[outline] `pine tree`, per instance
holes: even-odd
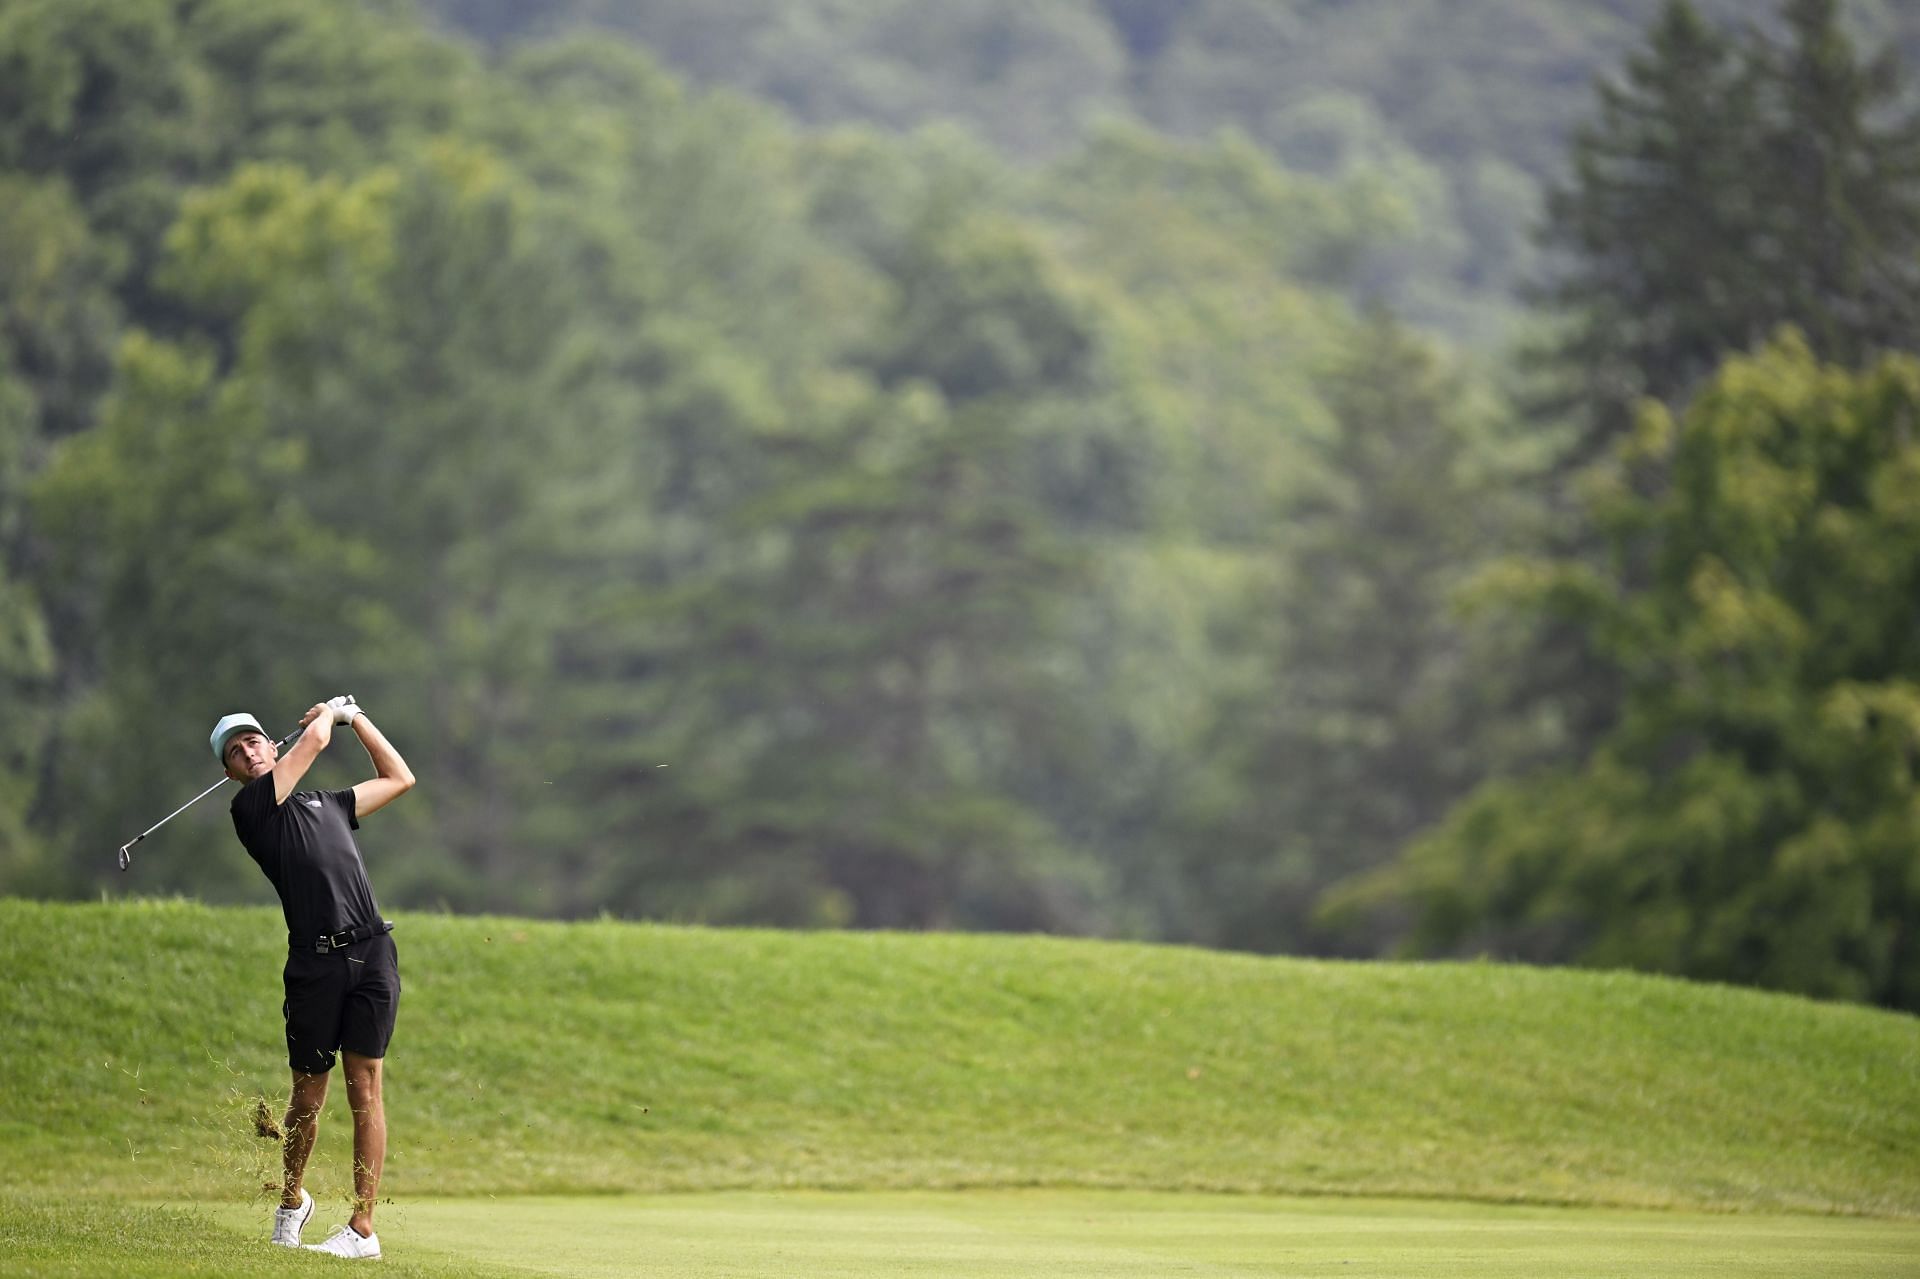
[[[1281,585],[1255,626],[1268,660],[1260,694],[1223,710],[1217,750],[1240,784],[1232,795],[1198,794],[1189,804],[1194,877],[1211,896],[1217,943],[1259,949],[1325,949],[1342,943],[1313,922],[1316,899],[1329,883],[1385,864],[1484,776],[1494,749],[1476,726],[1475,690],[1489,675],[1474,662],[1472,635],[1453,608],[1455,592],[1492,551],[1501,530],[1500,477],[1490,463],[1490,430],[1467,379],[1396,322],[1380,316],[1354,334],[1352,349],[1325,381],[1335,426],[1313,454],[1319,481],[1297,506],[1281,552]]]
[[[1541,290],[1541,301],[1566,320],[1564,333],[1545,360],[1562,380],[1555,411],[1573,410],[1581,421],[1562,462],[1570,468],[1588,462],[1629,424],[1634,403],[1643,396],[1673,402],[1710,371],[1728,349],[1744,349],[1766,331],[1751,305],[1757,279],[1750,255],[1759,230],[1753,130],[1758,84],[1733,41],[1704,22],[1688,0],[1671,0],[1642,51],[1629,58],[1621,79],[1600,84],[1597,117],[1574,137],[1570,179],[1548,192],[1542,246],[1556,255],[1559,274]]]
[[[1841,26],[1839,0],[1786,0],[1783,14],[1788,35],[1784,43],[1756,42],[1750,58],[1762,85],[1756,171],[1763,200],[1750,255],[1761,289],[1755,318],[1770,330],[1789,323],[1802,331],[1818,355],[1856,367],[1884,352],[1912,349],[1920,338],[1920,115],[1908,103],[1902,71],[1890,47],[1863,61]]]
[[[1903,76],[1891,48],[1864,60],[1841,29],[1839,0],[1785,0],[1780,35],[1752,29],[1736,37],[1711,28],[1687,0],[1672,0],[1620,79],[1600,85],[1597,117],[1574,138],[1570,178],[1549,193],[1541,238],[1558,266],[1539,297],[1565,326],[1543,361],[1558,383],[1548,405],[1578,425],[1561,461],[1565,472],[1591,461],[1630,426],[1636,401],[1650,397],[1675,409],[1726,356],[1751,350],[1788,325],[1802,330],[1818,356],[1856,366],[1877,352],[1910,347],[1916,337],[1916,288],[1920,288],[1920,116],[1906,99]]]

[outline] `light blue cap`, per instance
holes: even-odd
[[[216,758],[225,764],[224,749],[232,737],[243,731],[256,731],[265,736],[265,730],[254,717],[246,713],[233,713],[222,717],[215,726],[210,737],[210,744]]]

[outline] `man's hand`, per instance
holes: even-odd
[[[330,729],[335,720],[334,709],[330,703],[316,703],[301,717],[299,724],[302,729],[307,729],[319,721],[324,720],[327,731],[322,737],[330,740]]]
[[[352,694],[334,697],[325,704],[331,712],[334,725],[350,725],[354,719],[363,712],[354,699]]]

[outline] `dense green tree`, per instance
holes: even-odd
[[[1181,808],[1187,879],[1207,899],[1210,941],[1257,949],[1324,949],[1338,943],[1313,921],[1316,900],[1329,883],[1386,863],[1512,750],[1485,721],[1484,688],[1496,679],[1452,599],[1477,566],[1497,551],[1512,519],[1495,455],[1497,408],[1422,342],[1390,319],[1377,317],[1350,335],[1347,353],[1324,380],[1333,427],[1313,447],[1314,477],[1294,503],[1267,589],[1252,598],[1244,642],[1262,655],[1257,682],[1231,690],[1208,743],[1212,783],[1196,787]]]
[[[115,255],[89,232],[80,209],[62,180],[36,180],[13,174],[0,176],[0,360],[13,370],[29,400],[35,436],[62,436],[89,424],[98,399],[106,387],[120,324],[120,308],[112,290],[117,272]],[[33,449],[19,459],[25,466]]]
[[[518,51],[500,70],[513,90],[479,128],[483,137],[527,176],[566,219],[579,252],[580,308],[594,311],[633,342],[720,343],[761,352],[778,375],[797,375],[830,359],[850,341],[871,307],[871,285],[814,237],[805,204],[812,156],[777,117],[759,105],[727,95],[696,95],[637,48],[578,38]]]
[[[1629,58],[1621,78],[1600,83],[1597,117],[1574,135],[1570,180],[1548,192],[1543,237],[1559,272],[1542,299],[1568,317],[1566,338],[1553,355],[1569,382],[1565,395],[1583,420],[1567,456],[1576,465],[1589,460],[1627,427],[1635,402],[1647,395],[1671,402],[1684,395],[1730,351],[1744,350],[1768,331],[1751,306],[1760,273],[1753,256],[1761,207],[1770,196],[1758,182],[1754,128],[1759,86],[1732,38],[1706,22],[1687,0],[1672,0],[1642,51]]]
[[[45,527],[65,557],[60,572],[76,608],[63,633],[70,665],[91,675],[64,717],[72,732],[62,752],[121,772],[115,800],[80,808],[90,775],[63,771],[56,781],[77,842],[91,846],[130,818],[124,800],[188,788],[190,756],[163,755],[112,721],[168,704],[297,708],[330,688],[359,693],[437,785],[397,820],[421,849],[387,878],[395,894],[504,905],[517,815],[527,808],[543,683],[577,546],[596,547],[591,529],[620,498],[602,476],[627,469],[594,371],[607,361],[573,324],[561,228],[536,223],[527,192],[493,155],[446,143],[351,182],[307,178],[287,166],[254,167],[187,201],[158,280],[205,337],[172,343],[142,336],[128,347],[107,422],[66,446],[40,484]],[[216,885],[220,865],[155,860],[147,878],[205,890]]]
[[[1100,111],[1119,108],[1127,60],[1110,26],[1091,3],[1067,3],[1036,8],[1003,0],[979,0],[932,9],[888,0],[852,5],[786,4],[763,0],[724,5],[590,0],[547,5],[543,12],[515,15],[511,31],[485,5],[466,0],[440,0],[428,7],[494,39],[592,26],[611,30],[648,48],[691,80],[748,88],[806,124],[836,124],[858,121],[905,129],[965,119],[993,142],[1016,154],[1034,155],[1072,145],[1077,129]]]
[[[460,76],[471,63],[450,43],[431,39],[390,5],[371,2],[319,7],[286,0],[14,0],[0,9],[0,168],[64,182],[123,272],[122,299],[141,319],[161,319],[166,302],[145,287],[184,190],[196,182],[215,181],[246,159],[287,159],[315,168],[365,166],[391,141],[448,127],[469,91]]]
[[[1884,352],[1920,349],[1920,116],[1899,58],[1891,45],[1863,58],[1846,30],[1839,0],[1785,0],[1783,39],[1760,43],[1751,55],[1764,90],[1755,124],[1760,142],[1755,175],[1766,198],[1758,202],[1758,232],[1748,245],[1763,287],[1752,317],[1762,325],[1797,325],[1820,356],[1856,366]]]
[[[746,485],[707,528],[704,554],[639,576],[618,625],[642,637],[625,659],[645,663],[653,687],[643,739],[670,768],[649,778],[643,750],[617,750],[583,765],[590,790],[622,789],[595,843],[636,850],[603,863],[595,896],[624,908],[712,918],[903,926],[1088,927],[1087,890],[1068,886],[1092,878],[1015,783],[1023,761],[1047,754],[1066,731],[1045,671],[1076,579],[1075,556],[1034,499],[1035,415],[1087,385],[1093,338],[1071,288],[1032,237],[936,183],[926,192],[881,190],[857,146],[830,159],[879,199],[846,240],[878,283],[877,306],[839,371],[789,386],[776,409],[717,414],[707,427],[744,445]],[[602,667],[621,661],[603,636],[595,645]]]
[[[1920,364],[1893,356],[1858,374],[1819,362],[1796,336],[1757,356],[1732,361],[1678,421],[1658,406],[1646,408],[1635,436],[1597,476],[1595,499],[1614,554],[1606,571],[1575,560],[1516,564],[1505,570],[1502,594],[1577,623],[1620,670],[1628,691],[1621,722],[1584,764],[1484,787],[1374,888],[1417,907],[1420,945],[1632,967],[1920,1008],[1920,954],[1914,936],[1920,742],[1920,452],[1911,427],[1920,408]]]
[[[8,710],[0,722],[0,882],[23,882],[34,876],[39,840],[30,823],[45,751],[49,686],[54,672],[54,655],[48,641],[43,611],[25,569],[25,491],[27,451],[32,438],[32,398],[13,380],[0,371],[0,695]]]
[[[313,6],[290,0],[172,0],[193,66],[206,83],[211,171],[222,175],[250,160],[297,164],[310,172],[355,171],[384,158],[390,150],[431,136],[469,129],[488,99],[480,64],[462,44],[435,37],[415,21],[412,0],[357,0],[350,4]]]
[[[128,319],[171,334],[183,326],[178,297],[154,281],[181,198],[194,183],[216,181],[247,155],[287,153],[311,165],[364,164],[385,140],[450,118],[452,69],[466,64],[455,46],[427,41],[413,24],[393,22],[394,11],[359,5],[321,11],[298,3],[155,0],[103,5],[19,1],[0,7],[0,340],[24,401],[28,432],[12,446],[15,473],[4,539],[5,572],[17,583],[35,581],[58,661],[45,688],[49,750],[62,757],[115,741],[105,707],[127,692],[99,619],[149,595],[133,590],[114,602],[93,595],[139,575],[126,563],[103,569],[89,534],[56,548],[19,497],[44,464],[50,439],[142,429],[138,406],[178,379],[153,373],[169,343],[145,343],[142,357],[116,374],[114,353]],[[61,792],[62,764],[50,766],[51,787],[40,800],[51,821],[69,835],[76,796]],[[138,365],[141,385],[121,387],[120,429],[96,422],[108,388]],[[117,810],[109,803],[86,809],[87,841],[101,839]],[[180,546],[126,526],[126,550]],[[46,509],[46,528],[82,528],[56,501]],[[168,391],[154,408],[160,423],[177,410],[184,392]],[[150,440],[119,440],[130,466]],[[23,698],[13,731],[40,721]],[[200,368],[204,353],[191,342],[175,354]],[[191,648],[209,639],[155,628]],[[117,500],[105,476],[90,502]],[[217,350],[227,335],[201,329]],[[162,794],[167,774],[145,774]],[[91,564],[70,576],[54,565]],[[146,629],[123,615],[129,637]],[[201,399],[220,398],[210,381]]]
[[[38,178],[64,177],[95,227],[141,259],[151,252],[168,223],[181,176],[205,171],[214,125],[206,78],[193,61],[172,0],[77,0],[17,0],[0,10],[0,166]]]
[[[1728,354],[1748,350],[1784,324],[1800,326],[1822,356],[1852,362],[1915,342],[1913,291],[1920,268],[1920,116],[1908,106],[1892,51],[1863,63],[1844,34],[1835,0],[1795,0],[1785,6],[1782,35],[1733,37],[1710,26],[1687,0],[1670,0],[1645,49],[1629,59],[1623,77],[1600,85],[1598,116],[1574,137],[1570,178],[1549,194],[1543,237],[1557,270],[1544,298],[1567,324],[1551,359],[1579,425],[1565,462],[1578,466],[1627,429],[1637,400],[1646,395],[1675,406]]]
[[[1085,278],[1105,285],[1098,297],[1112,329],[1114,378],[1125,386],[1128,412],[1110,415],[1108,487],[1126,494],[1134,528],[1251,550],[1263,544],[1305,470],[1301,443],[1323,425],[1326,411],[1313,386],[1313,372],[1336,354],[1349,310],[1309,281],[1336,285],[1357,270],[1371,247],[1394,241],[1392,218],[1328,185],[1287,174],[1243,138],[1226,137],[1206,146],[1183,146],[1135,128],[1107,128],[1045,176],[1035,196],[1062,254]]]
[[[658,676],[671,692],[655,737],[674,757],[638,827],[618,834],[620,845],[649,850],[609,866],[602,888],[611,903],[711,918],[893,926],[1085,927],[1072,898],[1060,899],[1063,850],[1040,816],[1011,798],[1006,776],[1054,734],[1040,654],[1072,567],[1018,502],[1017,449],[1001,417],[975,409],[949,410],[922,390],[877,398],[838,427],[787,441],[768,490],[731,530],[740,552],[645,620],[661,634]]]
[[[468,126],[528,160],[536,186],[489,148],[422,134],[457,119],[459,56],[402,28],[356,43],[364,9],[313,22],[288,8],[195,5],[179,44],[197,50],[239,126],[221,157],[287,152],[303,162],[241,168],[228,182],[184,197],[177,223],[137,281],[135,314],[174,337],[142,338],[121,370],[114,420],[74,442],[43,481],[42,526],[57,544],[64,701],[58,752],[120,773],[115,802],[77,808],[89,775],[58,771],[48,805],[71,814],[60,841],[95,847],[200,773],[186,754],[158,760],[109,722],[175,695],[210,707],[244,694],[261,714],[344,685],[373,703],[435,785],[396,817],[413,849],[384,881],[398,898],[555,910],[577,902],[565,886],[522,876],[520,853],[566,843],[546,751],[594,726],[552,712],[578,703],[553,693],[554,649],[585,623],[597,584],[639,544],[664,541],[654,515],[683,504],[673,543],[698,546],[713,496],[688,497],[726,469],[726,456],[704,452],[715,405],[705,371],[729,361],[726,322],[803,362],[819,338],[785,310],[818,301],[754,239],[782,226],[775,188],[747,178],[767,150],[730,152],[763,128],[755,112],[693,108],[640,57],[577,47],[525,58]],[[148,849],[142,883],[225,893],[225,864],[196,862],[192,824]],[[199,413],[254,450],[242,459],[205,447],[187,419]],[[297,579],[336,602],[319,617],[277,584]],[[247,543],[284,562],[285,579],[244,571]],[[137,661],[131,644],[201,657],[199,666]],[[236,596],[251,599],[263,625],[228,636]],[[155,522],[226,502],[230,518],[184,518],[179,536]],[[89,525],[86,511],[114,505],[117,519]],[[62,882],[77,885],[100,868],[88,861]]]
[[[51,466],[35,480],[34,511],[51,552],[44,579],[61,584],[57,650],[67,681],[50,741],[43,829],[61,855],[44,886],[75,890],[114,875],[113,849],[163,814],[169,797],[188,798],[218,773],[194,726],[211,707],[260,698],[248,708],[268,718],[311,696],[312,666],[346,640],[336,599],[359,584],[345,550],[306,519],[298,494],[315,482],[299,444],[274,435],[254,388],[220,379],[211,356],[135,333],[121,345],[116,383],[97,427],[63,442]],[[225,815],[208,804],[169,839],[142,845],[144,882],[229,895],[241,854],[184,833]]]
[[[544,733],[561,727],[539,721],[555,628],[565,624],[572,545],[591,546],[619,495],[601,476],[621,477],[632,464],[599,393],[607,354],[573,313],[565,226],[541,221],[518,177],[491,153],[447,143],[350,184],[308,181],[286,168],[243,169],[227,187],[188,201],[167,279],[194,306],[238,319],[238,377],[257,387],[276,436],[298,442],[315,481],[297,500],[313,520],[345,543],[366,577],[341,593],[340,610],[359,630],[355,652],[381,654],[377,669],[323,665],[356,679],[360,696],[392,706],[385,719],[435,785],[410,818],[448,860],[411,869],[450,903],[505,903],[518,855],[516,817],[539,799],[531,774]]]
[[[7,708],[0,735],[0,877],[44,883],[28,871],[40,841],[35,819],[63,671],[57,662],[48,610],[68,607],[64,592],[39,590],[46,545],[28,511],[28,492],[51,437],[67,435],[89,423],[108,381],[119,312],[109,287],[112,259],[90,235],[63,183],[0,174],[0,700]]]
[[[1596,551],[1603,539],[1583,509],[1572,481],[1627,431],[1643,397],[1677,409],[1726,356],[1750,349],[1783,324],[1800,325],[1820,356],[1850,362],[1913,344],[1910,283],[1920,266],[1920,118],[1905,101],[1891,55],[1863,64],[1842,32],[1836,4],[1788,4],[1777,27],[1725,33],[1684,0],[1672,0],[1620,78],[1601,85],[1597,117],[1574,139],[1569,178],[1550,195],[1543,237],[1553,274],[1543,296],[1556,329],[1535,359],[1535,420],[1559,445],[1542,478],[1564,516],[1550,533],[1559,552]],[[1514,714],[1546,717],[1560,725],[1559,760],[1579,760],[1615,726],[1625,693],[1616,668],[1565,618],[1548,618],[1521,670]]]

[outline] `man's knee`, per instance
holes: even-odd
[[[315,1121],[324,1104],[328,1088],[329,1076],[323,1074],[317,1075],[294,1071],[293,1076],[290,1102],[287,1122],[289,1126],[307,1126]]]
[[[343,1071],[349,1088],[355,1096],[368,1095],[379,1096],[382,1074],[382,1059],[366,1057],[346,1051],[342,1056]]]

